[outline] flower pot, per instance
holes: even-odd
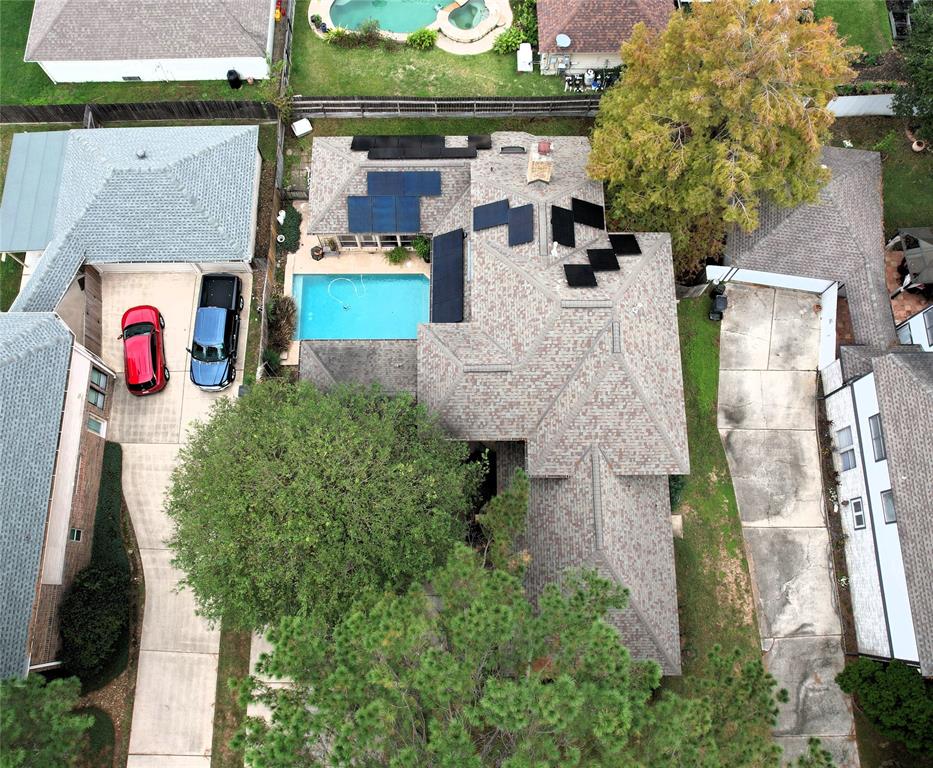
[[[926,141],[917,139],[913,142],[912,146],[912,150],[917,153],[923,153],[926,149]]]

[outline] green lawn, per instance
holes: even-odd
[[[225,81],[124,83],[76,83],[54,84],[37,63],[24,63],[23,58],[33,7],[33,0],[0,0],[0,104],[120,103],[162,100],[217,100],[258,98],[257,87],[245,84],[240,90],[231,90]]]
[[[112,764],[115,745],[115,734],[114,725],[108,713],[96,706],[92,706],[76,710],[78,714],[93,716],[94,721],[86,736],[85,748],[79,759],[78,765],[82,768],[93,768]]]
[[[849,140],[856,148],[881,151],[883,158],[883,185],[885,235],[892,238],[898,228],[908,226],[927,226],[933,219],[933,155],[930,151],[919,154],[912,151],[904,132],[905,124],[901,119],[877,117],[840,118],[833,126],[833,145],[842,146],[843,140]]]
[[[860,47],[867,53],[882,53],[892,48],[892,38],[885,0],[816,0],[814,12],[817,19],[831,17],[835,20],[840,37],[847,38],[849,43]]]
[[[245,708],[240,706],[234,691],[229,688],[228,681],[232,678],[241,679],[250,674],[249,663],[251,636],[249,632],[234,631],[222,623],[219,647],[211,760],[211,768],[243,768],[243,753],[231,749],[229,743],[245,717]]]
[[[727,650],[738,647],[751,658],[760,658],[760,649],[747,564],[744,554],[741,526],[727,461],[717,427],[719,325],[708,319],[709,297],[679,301],[678,313],[691,470],[677,512],[682,513],[684,520],[684,539],[675,539],[675,550],[681,631],[684,636],[683,655],[683,678],[667,680],[666,684],[677,690],[690,690],[690,677],[702,673],[708,651],[717,643]]]
[[[6,255],[0,263],[0,312],[6,312],[15,299],[19,292],[22,273],[22,266],[15,258],[22,259],[25,254],[15,254],[16,258]]]
[[[563,79],[558,77],[544,77],[537,73],[516,73],[515,56],[489,53],[461,57],[436,49],[425,52],[403,49],[391,52],[380,49],[342,49],[329,45],[315,35],[307,20],[309,0],[297,0],[295,16],[295,30],[290,83],[296,94],[308,96],[432,96],[442,97],[563,95]]]

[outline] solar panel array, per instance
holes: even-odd
[[[533,224],[533,213],[534,207],[531,203],[526,205],[509,209],[508,214],[508,246],[515,246],[534,241]]]
[[[369,136],[354,136],[351,141],[351,151],[368,151],[372,149],[395,148],[410,148],[428,146],[441,147],[445,146],[446,137],[442,135],[373,135]]]
[[[469,135],[467,147],[447,147],[445,135],[413,135],[391,136],[386,135],[354,136],[351,141],[351,151],[367,151],[369,160],[421,159],[471,159],[477,157],[477,149],[492,149],[491,135]]]
[[[576,198],[571,198],[571,205],[574,221],[578,223],[598,229],[605,229],[605,219],[603,207],[587,201]]]
[[[432,243],[431,280],[431,322],[438,323],[462,322],[464,313],[464,229],[457,229],[434,237]]]
[[[594,271],[616,271],[620,269],[617,257],[612,249],[587,249],[587,255],[591,266]]]
[[[474,207],[473,210],[473,230],[478,231],[507,224],[509,219],[509,201],[505,199]]]
[[[480,135],[468,135],[468,146],[478,150],[490,150],[492,147],[491,135],[487,134]]]
[[[551,208],[551,223],[553,239],[560,244],[569,247],[575,247],[574,218],[572,210],[554,205]]]
[[[368,150],[368,160],[419,160],[442,159],[472,159],[477,157],[477,150],[469,147],[448,147],[436,145],[421,145],[423,146],[403,147],[405,146],[375,148]]]
[[[589,265],[565,264],[564,267],[566,281],[570,287],[597,287],[597,282],[593,268]]]
[[[369,195],[365,196],[347,196],[348,228],[351,233],[417,233],[421,231],[420,216],[420,198],[413,196]]]
[[[641,250],[637,240],[634,234],[609,234],[609,239],[613,250],[616,255],[637,255],[641,254]]]
[[[415,171],[397,172],[370,171],[367,175],[367,189],[369,195],[414,196],[439,196],[441,192],[441,175],[439,171]]]

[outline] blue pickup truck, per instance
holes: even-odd
[[[191,356],[190,373],[191,381],[201,389],[209,391],[223,390],[234,382],[236,374],[235,366],[240,320],[240,313],[244,305],[241,281],[238,276],[224,273],[216,273],[203,275],[198,307],[196,315],[192,347],[188,350]]]

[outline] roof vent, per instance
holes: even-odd
[[[146,158],[146,150],[141,148],[136,151],[136,156],[138,159],[142,159]]]

